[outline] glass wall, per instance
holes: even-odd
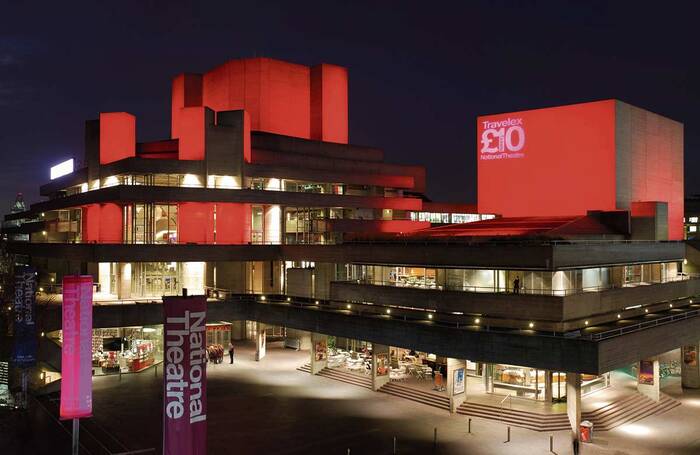
[[[152,326],[145,326],[93,329],[92,342],[92,369],[93,375],[100,375],[138,372],[163,361],[163,325],[154,325]],[[62,344],[62,330],[48,333],[48,337],[59,344]]]
[[[147,244],[160,243],[177,243],[177,222],[178,206],[175,204],[132,204],[124,207],[123,213],[124,217],[123,224],[124,228],[123,237],[125,243]]]
[[[134,299],[166,296],[171,295],[180,295],[183,288],[187,288],[190,294],[204,294],[205,262],[137,262],[135,263],[98,263],[98,290],[100,299]]]
[[[378,285],[476,292],[508,292],[528,294],[563,295],[584,292],[593,292],[618,287],[624,287],[667,282],[685,278],[678,274],[677,262],[667,263],[606,267],[556,271],[499,270],[489,269],[453,269],[422,267],[383,266],[365,265],[349,265],[344,268],[344,274],[337,273],[338,279]]]

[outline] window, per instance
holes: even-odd
[[[692,223],[698,223],[698,217],[696,216],[694,217],[689,217],[689,222]]]
[[[697,232],[697,226],[689,226],[689,232]]]

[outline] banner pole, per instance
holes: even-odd
[[[73,418],[72,421],[73,421],[72,444],[72,454],[75,455],[79,455],[79,419],[77,418]]]

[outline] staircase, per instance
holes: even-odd
[[[613,402],[608,405],[595,410],[582,413],[582,420],[591,421],[594,425],[594,431],[607,431],[621,425],[637,421],[649,416],[661,414],[681,404],[666,394],[661,394],[661,399],[658,403],[639,393],[634,393],[624,398]],[[489,405],[480,404],[471,402],[465,402],[457,409],[457,413],[487,419],[500,421],[506,424],[538,431],[554,431],[570,429],[568,417],[565,413],[551,414],[544,414]]]
[[[323,377],[366,388],[372,390],[372,379],[370,375],[362,375],[350,373],[340,370],[327,368],[323,368],[317,375]],[[296,369],[299,371],[306,373],[311,373],[310,363],[309,365],[308,363]]]
[[[389,382],[380,388],[378,391],[413,401],[431,406],[448,411],[450,410],[450,403],[447,395],[437,393],[412,387],[396,382]]]

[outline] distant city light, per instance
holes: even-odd
[[[56,165],[50,168],[50,179],[53,180],[62,176],[72,173],[74,170],[74,159],[70,158],[72,159],[67,160]]]

